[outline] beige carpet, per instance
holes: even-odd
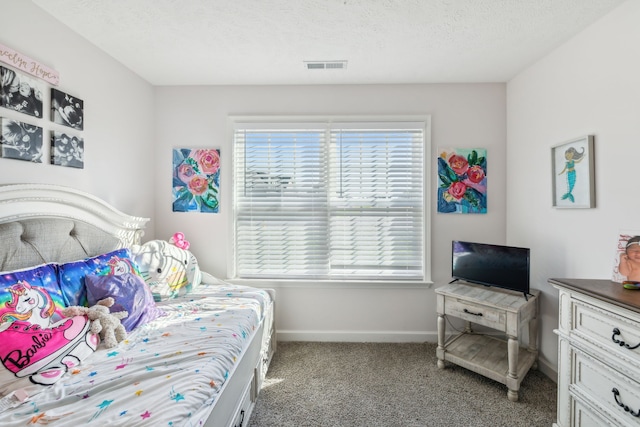
[[[404,426],[454,427],[459,426],[550,427],[556,417],[556,384],[538,371],[530,371],[521,384],[519,402],[512,402],[507,399],[505,386],[460,367],[450,364],[442,371],[436,367],[435,344],[358,343],[320,343],[280,342],[249,423],[251,427],[323,426]]]

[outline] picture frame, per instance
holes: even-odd
[[[54,88],[51,88],[51,121],[57,124],[63,125],[78,130],[82,131],[84,124],[84,101],[81,99]]]
[[[637,259],[640,243],[640,230],[636,229],[620,229],[616,239],[615,252],[613,259],[613,268],[611,281],[619,283],[632,282],[636,283],[640,281],[640,271],[637,267]]]
[[[173,186],[172,193],[173,197],[172,208],[173,212],[219,213],[220,197],[220,149],[214,148],[174,148],[172,159]]]
[[[586,135],[554,145],[551,149],[552,173],[552,205],[557,208],[595,208],[595,168],[594,135]]]
[[[14,159],[38,163],[42,163],[43,149],[43,129],[37,126],[10,118],[0,117],[0,158]]]
[[[483,148],[446,148],[438,148],[438,167],[437,171],[438,181],[437,213],[477,214],[487,214],[487,150]]]
[[[43,118],[43,87],[39,81],[24,74],[2,66],[0,66],[0,107],[2,107],[13,110],[38,118]]]
[[[83,138],[57,131],[51,131],[51,164],[61,166],[83,169],[84,167],[84,140]]]

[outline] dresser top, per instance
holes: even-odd
[[[624,288],[622,284],[608,280],[588,279],[578,279],[552,278],[547,281],[552,285],[562,287],[571,290],[575,290],[585,294],[633,311],[640,312],[640,290],[629,290]]]

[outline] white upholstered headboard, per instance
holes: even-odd
[[[101,254],[111,250],[140,243],[144,227],[150,219],[124,214],[97,197],[81,191],[67,187],[45,184],[9,184],[0,186],[0,272],[51,262],[67,262]]]

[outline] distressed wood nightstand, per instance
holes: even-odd
[[[446,360],[506,385],[508,389],[507,395],[510,401],[517,401],[520,383],[530,368],[537,369],[537,342],[538,336],[537,323],[539,290],[534,290],[525,298],[524,294],[498,288],[459,282],[454,282],[436,289],[438,321],[438,340],[437,355],[439,368],[444,368]],[[466,320],[465,330],[445,341],[446,327],[446,315]],[[475,333],[472,328],[472,324],[481,325],[504,333],[506,337]],[[529,336],[528,347],[520,347],[519,342],[521,328],[528,324]]]

